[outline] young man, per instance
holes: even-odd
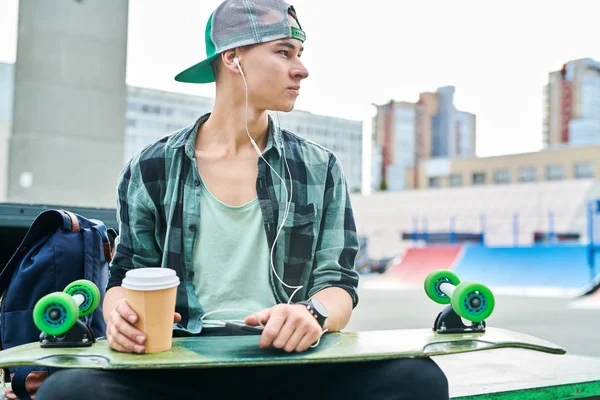
[[[299,353],[318,341],[324,330],[338,331],[345,327],[357,302],[358,275],[353,266],[359,245],[346,181],[340,162],[329,150],[276,127],[267,110],[291,112],[308,71],[300,61],[305,35],[293,8],[282,0],[226,0],[210,15],[205,34],[208,58],[175,76],[178,81],[194,83],[217,82],[214,111],[199,118],[195,124],[158,141],[138,152],[122,171],[118,188],[118,216],[121,236],[113,262],[104,305],[108,342],[115,351],[143,353],[145,336],[132,325],[137,317],[128,305],[120,285],[128,269],[156,266],[175,269],[182,283],[178,287],[174,335],[202,334],[206,316],[212,314],[210,319],[240,319],[248,325],[265,325],[258,345]],[[94,399],[181,398],[243,397],[448,399],[447,380],[432,360],[401,360],[393,361],[329,365],[208,370],[119,372],[69,370],[53,374],[37,394],[39,399],[76,399],[93,391]]]

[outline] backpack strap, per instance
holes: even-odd
[[[48,368],[42,367],[17,367],[11,381],[11,389],[19,400],[31,400],[30,396],[26,388],[26,380],[28,376],[31,372],[40,371],[48,371]]]
[[[107,262],[109,262],[112,260],[114,253],[114,242],[117,236],[117,234],[115,230],[111,228],[107,228],[102,222],[94,219],[90,219],[91,222],[94,223],[91,227],[92,229],[96,230],[101,237],[102,238],[104,255]]]
[[[90,220],[93,224],[87,225],[81,229],[83,235],[84,249],[83,257],[84,265],[84,279],[96,282],[102,281],[100,274],[102,274],[102,266],[104,262],[109,263],[112,258],[110,243],[108,234],[105,226],[98,221]],[[89,325],[91,326],[94,319],[95,312],[86,317]],[[102,249],[97,245],[99,237],[103,244]],[[104,260],[101,259],[104,254]]]
[[[91,228],[95,229],[100,235],[102,239],[104,255],[107,262],[111,262],[114,252],[114,241],[117,236],[117,234],[115,230],[111,228],[107,229],[105,225],[100,221],[94,219],[90,219],[90,222],[92,222]],[[83,228],[81,228],[79,220],[75,214],[69,211],[65,210],[59,210],[62,212],[66,213],[71,221],[71,232],[78,232]]]
[[[110,262],[114,256],[116,248],[115,243],[116,239],[118,236],[118,234],[116,230],[108,227],[107,232],[109,237],[110,249],[109,247],[110,253],[110,258],[107,258],[107,261]],[[106,245],[105,247],[105,257],[106,255]]]
[[[65,210],[58,210],[61,212],[65,213],[69,217],[70,221],[70,230],[73,232],[79,232],[80,230],[80,226],[79,221],[76,215],[73,213],[69,211]],[[69,229],[69,228],[65,227],[68,231]]]

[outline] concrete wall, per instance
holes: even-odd
[[[9,202],[26,202],[83,206],[114,207],[116,199],[116,181],[122,166],[124,139],[126,88],[125,82],[127,43],[128,0],[103,1],[99,0],[57,0],[50,2],[43,0],[20,0],[13,122],[13,133],[10,140],[8,184],[7,197]]]
[[[7,174],[8,172],[8,152],[9,140],[11,132],[11,124],[12,118],[14,83],[14,65],[7,63],[0,63],[0,202],[6,201]]]
[[[8,152],[11,127],[10,123],[0,121],[0,202],[5,202],[6,200],[7,179],[8,163]]]

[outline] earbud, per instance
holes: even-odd
[[[244,74],[241,67],[240,62],[238,57],[236,55],[233,60],[234,64],[236,64],[239,70],[243,77]]]

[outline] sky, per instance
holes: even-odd
[[[380,104],[391,100],[416,102],[420,92],[431,92],[442,86],[455,86],[455,105],[459,110],[477,114],[477,156],[487,156],[540,150],[542,140],[542,93],[550,72],[560,69],[566,61],[588,57],[600,62],[600,42],[597,30],[600,3],[595,0],[543,1],[506,0],[502,1],[460,0],[372,0],[368,1],[292,0],[307,38],[302,58],[311,75],[304,82],[295,108],[330,116],[367,121],[373,110],[371,103]],[[173,80],[175,74],[205,57],[204,32],[206,20],[221,0],[129,0],[127,84],[206,96],[214,96],[214,85],[179,84]],[[0,0],[0,62],[15,62],[16,54],[18,0]]]

